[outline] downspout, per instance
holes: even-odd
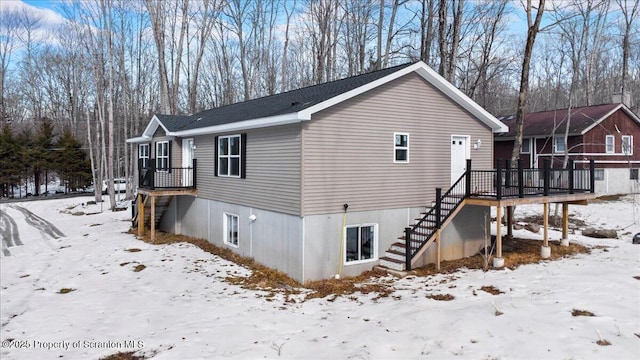
[[[347,210],[349,206],[346,202],[343,206],[344,211],[342,225],[340,244],[340,251],[339,264],[338,275],[337,273],[335,279],[340,279],[342,275],[343,267],[344,249],[346,245],[345,233],[346,229]]]

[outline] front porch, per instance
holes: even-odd
[[[146,167],[141,160],[138,164],[138,186],[135,205],[132,212],[132,223],[133,227],[137,227],[138,236],[142,236],[145,230],[145,225],[149,223],[151,240],[155,240],[156,226],[159,224],[174,196],[182,196],[186,195],[193,196],[197,195],[196,181],[197,171],[197,160],[194,158],[192,167],[177,167],[157,169],[155,166],[156,163],[154,159],[149,159]]]

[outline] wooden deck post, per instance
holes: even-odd
[[[144,205],[142,199],[143,194],[139,194],[137,195],[138,223],[138,236],[140,237],[143,235],[144,231]]]
[[[507,238],[512,240],[513,236],[513,219],[514,211],[513,206],[507,206],[507,215],[506,213],[507,221]]]
[[[150,214],[150,240],[153,241],[155,240],[155,196],[151,194],[151,201],[150,205],[151,209]]]
[[[549,208],[549,204],[550,203],[546,202],[544,203],[543,220],[544,232],[543,239],[543,245],[541,248],[541,258],[545,259],[550,257],[550,248],[548,242],[548,224]]]
[[[502,258],[502,240],[501,227],[502,211],[502,207],[497,205],[496,210],[496,215],[497,213],[496,220],[496,257],[501,258]]]
[[[544,235],[543,240],[543,244],[544,246],[548,246],[548,223],[549,207],[549,203],[546,202],[542,205],[544,206],[543,213],[543,224],[544,228],[543,233]]]
[[[562,221],[562,234],[561,245],[563,246],[567,246],[569,245],[568,234],[568,210],[569,204],[565,202],[563,203],[562,204],[562,212],[563,216]]]

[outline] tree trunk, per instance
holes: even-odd
[[[545,0],[538,0],[538,6],[535,19],[532,23],[532,0],[527,0],[527,4],[526,8],[528,27],[527,37],[523,59],[521,75],[520,88],[518,98],[516,116],[516,136],[511,158],[513,165],[519,159],[523,136],[523,122],[529,87],[529,75],[531,58],[536,37],[540,27],[540,23],[544,12]]]

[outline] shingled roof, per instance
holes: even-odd
[[[571,111],[571,117],[569,131],[569,136],[581,135],[605,119],[614,112],[621,109],[627,113],[638,122],[640,120],[627,107],[620,103],[606,104],[572,108]],[[569,113],[568,109],[559,109],[557,110],[545,111],[525,114],[523,125],[523,133],[525,137],[542,136],[550,136],[554,129],[555,123],[556,134],[559,130],[564,132]],[[510,115],[506,116],[498,116],[498,119],[504,123],[509,127],[509,131],[498,135],[495,140],[505,139],[504,140],[514,139],[516,133],[516,119],[515,115]]]
[[[413,64],[408,63],[377,71],[298,89],[228,105],[203,111],[190,116],[157,115],[168,131],[181,131],[212,126],[227,124],[240,121],[283,115],[300,111],[366,84]]]
[[[487,125],[495,132],[506,131],[506,127],[494,117],[441,77],[425,64],[419,61],[325,83],[211,109],[188,116],[160,115],[154,116],[141,136],[126,140],[132,143],[149,141],[158,126],[162,127],[169,136],[188,136],[271,126],[310,120],[312,114],[363,93],[388,82],[412,72],[417,73],[451,99]]]

